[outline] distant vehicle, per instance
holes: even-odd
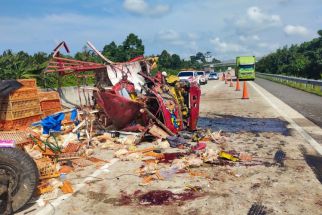
[[[241,80],[254,80],[255,78],[255,64],[256,60],[255,56],[240,56],[236,58],[236,66],[235,70],[236,72],[236,77]]]
[[[209,71],[205,71],[207,79],[208,80],[209,80],[209,76],[211,72]]]
[[[219,78],[218,73],[216,72],[211,72],[209,75],[209,80],[218,80]]]
[[[181,81],[185,81],[194,82],[200,83],[198,81],[198,76],[196,71],[182,71],[178,73],[178,76]]]
[[[200,85],[203,84],[207,84],[207,77],[205,72],[203,71],[197,71],[197,76],[198,82]]]

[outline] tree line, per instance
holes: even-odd
[[[291,76],[302,77],[312,79],[322,79],[322,30],[319,30],[318,33],[319,37],[307,42],[297,45],[292,45],[289,47],[285,46],[266,56],[257,62],[256,67],[256,71],[264,73],[281,74]]]
[[[10,50],[5,50],[0,56],[0,80],[10,79],[31,78],[36,78],[40,86],[44,86],[44,79],[50,82],[54,82],[54,78],[49,78],[42,75],[43,70],[45,69],[52,55],[44,52],[38,52],[31,55],[23,51],[20,51],[16,53]],[[115,62],[125,62],[139,56],[143,56],[145,52],[145,47],[141,39],[131,32],[121,44],[116,44],[114,41],[104,46],[102,50],[102,54],[109,59]],[[159,57],[158,69],[157,67],[154,72],[160,70],[170,72],[171,74],[176,73],[180,70],[186,68],[201,69],[209,56],[209,52],[204,54],[199,52],[188,59],[183,59],[177,54],[171,54],[167,51],[163,50],[160,55],[156,55]],[[73,55],[63,55],[66,57],[74,58],[78,60],[95,62],[99,63],[103,63],[102,59],[86,46],[84,46],[82,50]],[[65,85],[76,85],[76,79],[72,77],[66,77]],[[213,57],[210,61],[215,63],[220,61]],[[157,56],[149,56],[153,58]]]

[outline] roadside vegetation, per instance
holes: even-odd
[[[307,42],[305,42],[299,45],[292,45],[289,47],[285,46],[268,55],[264,57],[256,64],[256,68],[258,72],[264,73],[279,74],[290,76],[300,77],[312,79],[322,79],[322,30],[319,30],[318,33],[319,37]]]
[[[263,74],[257,74],[257,77],[263,78],[274,82],[286,85],[290,87],[296,88],[297,89],[302,90],[306,92],[312,93],[317,95],[322,96],[322,87],[320,86],[316,86],[309,84],[301,83],[293,81],[281,79],[280,78],[276,78],[262,75]]]
[[[10,50],[5,50],[0,56],[0,80],[10,79],[31,78],[36,78],[39,86],[46,87],[57,87],[56,74],[51,74],[44,76],[43,72],[46,67],[48,62],[52,55],[44,52],[38,52],[32,55],[25,52],[24,51],[14,52]],[[131,32],[121,44],[117,44],[113,41],[103,47],[102,54],[114,62],[124,62],[145,54],[145,48],[141,39]],[[151,72],[155,73],[157,71],[165,71],[169,74],[177,74],[180,70],[189,68],[196,69],[201,69],[206,61],[205,54],[198,52],[196,55],[192,56],[188,59],[182,59],[178,54],[171,54],[167,51],[163,50],[159,55],[147,57],[159,57],[158,67]],[[78,60],[102,63],[104,62],[91,50],[88,47],[84,46],[82,50],[73,55],[66,55],[63,57],[72,57]],[[63,86],[77,86],[77,78],[73,76],[63,77]],[[213,57],[212,62],[221,62],[214,58]],[[93,81],[90,79],[88,85]]]

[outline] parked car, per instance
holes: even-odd
[[[191,84],[191,82],[195,82],[199,83],[198,80],[198,76],[196,71],[182,71],[178,73],[178,76],[181,81],[189,81]]]
[[[198,71],[197,74],[198,83],[201,85],[202,84],[207,84],[207,80],[206,73],[203,71]]]
[[[209,75],[209,80],[218,80],[219,78],[218,73],[216,72],[211,72]]]
[[[205,74],[206,74],[207,80],[209,80],[209,76],[211,72],[210,71],[206,71]]]

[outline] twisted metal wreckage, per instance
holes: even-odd
[[[68,58],[60,57],[60,49],[64,47],[69,54],[69,49],[65,42],[61,42],[54,50],[54,54],[47,67],[45,73],[58,73],[59,90],[62,99],[68,102],[63,94],[61,89],[62,77],[68,75],[74,75],[78,74],[78,77],[87,78],[84,72],[94,72],[95,84],[93,89],[92,103],[95,108],[99,110],[99,121],[106,127],[111,126],[115,129],[126,131],[145,131],[152,126],[152,121],[154,121],[168,133],[173,135],[184,129],[192,130],[196,130],[197,123],[199,115],[199,108],[201,91],[197,83],[182,82],[175,76],[168,76],[164,73],[158,72],[154,77],[149,72],[155,67],[157,58],[145,58],[141,56],[127,62],[119,63],[112,62],[104,56],[89,42],[87,44],[95,53],[103,59],[104,64],[76,60]]]

